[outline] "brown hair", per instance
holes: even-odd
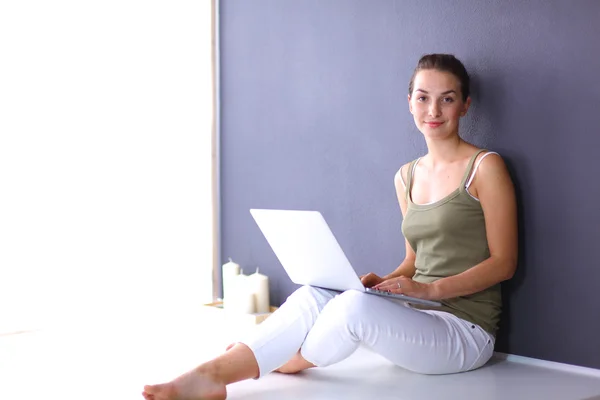
[[[470,79],[466,69],[460,60],[458,60],[453,54],[428,54],[421,57],[414,71],[409,83],[409,95],[412,95],[414,80],[417,73],[421,70],[427,70],[432,69],[453,74],[459,81],[462,95],[462,100],[466,101],[470,94]]]

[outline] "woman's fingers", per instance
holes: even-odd
[[[361,281],[362,284],[366,287],[372,287],[381,282],[383,280],[375,274],[373,273],[369,273],[360,277]]]
[[[374,287],[379,290],[386,291],[397,294],[402,294],[414,297],[427,299],[431,299],[431,285],[417,282],[405,277],[400,277],[398,278],[390,279],[381,284]]]
[[[366,286],[368,282],[368,275],[364,275],[360,276],[361,283]]]
[[[392,278],[394,279],[387,280],[375,285],[375,288],[379,290],[391,291],[395,289],[399,289],[398,286],[398,282],[397,278]]]
[[[390,279],[384,281],[379,284],[374,286],[375,289],[380,290],[386,291],[399,294],[406,294],[406,290],[402,289],[408,289],[410,285],[409,279],[403,276],[399,277]]]

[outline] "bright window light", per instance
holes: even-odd
[[[189,313],[211,299],[212,239],[211,171],[212,86],[211,65],[211,1],[174,1],[108,0],[100,2],[23,0],[0,2],[0,201],[0,332],[54,325],[142,321],[156,314]]]

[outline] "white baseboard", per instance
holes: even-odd
[[[498,352],[494,352],[494,358],[511,362],[535,366],[557,370],[563,372],[584,375],[597,378],[600,378],[600,369],[597,369],[550,361],[505,353]]]

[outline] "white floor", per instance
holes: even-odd
[[[56,329],[0,337],[0,399],[15,400],[60,399],[64,400],[121,399],[142,399],[140,394],[144,383],[157,383],[174,377],[203,361],[220,353],[229,342],[235,338],[235,333],[197,322],[165,327],[158,321],[149,321],[145,327],[111,329],[99,327],[72,328],[67,332]],[[567,373],[539,367],[498,360],[494,360],[479,370],[462,374],[442,376],[426,376],[414,374],[392,365],[377,355],[365,349],[361,349],[342,363],[327,368],[310,370],[295,376],[272,374],[258,381],[252,380],[231,385],[228,389],[230,399],[262,400],[389,399],[403,400],[422,399],[528,399],[600,400],[600,378]]]

